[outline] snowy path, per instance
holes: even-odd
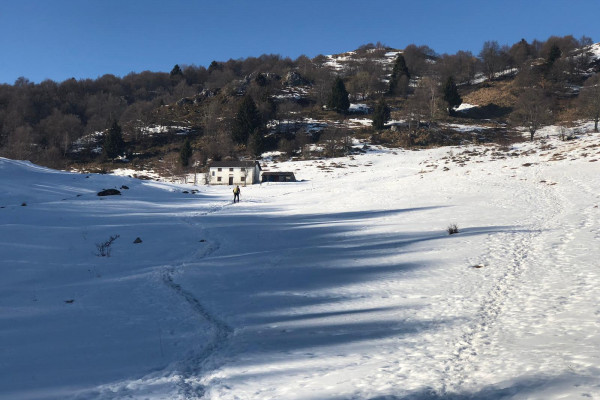
[[[216,368],[208,360],[227,344],[229,338],[234,330],[225,322],[212,313],[191,293],[174,280],[176,275],[190,262],[197,262],[208,256],[219,249],[219,244],[202,238],[204,246],[200,247],[191,257],[179,265],[166,267],[162,276],[163,282],[187,303],[203,322],[208,322],[211,326],[212,332],[210,340],[203,344],[203,350],[192,354],[184,360],[180,361],[178,369],[180,393],[184,400],[191,400],[201,398],[206,390],[198,380],[210,368]],[[195,218],[185,218],[184,222],[198,229],[198,224],[194,221],[200,216],[206,216],[222,210],[228,205],[221,203],[210,206],[207,211],[200,213]],[[206,238],[206,232],[201,235]]]
[[[178,374],[180,374],[179,385],[184,399],[194,399],[202,397],[204,393],[204,387],[197,382],[199,377],[205,372],[205,366],[212,355],[220,350],[227,342],[233,331],[232,328],[212,314],[202,305],[196,297],[189,292],[183,289],[180,284],[174,283],[173,279],[174,269],[169,268],[163,276],[164,283],[181,297],[199,316],[212,325],[213,331],[210,341],[204,344],[204,350],[198,354],[194,354],[186,359],[181,361]]]
[[[527,208],[527,218],[518,222],[519,226],[510,231],[491,236],[486,243],[486,250],[481,262],[474,266],[489,269],[496,269],[499,273],[483,296],[475,314],[460,337],[454,345],[453,353],[444,369],[441,387],[437,393],[442,397],[462,392],[466,389],[476,388],[478,384],[477,372],[481,363],[480,359],[489,353],[498,358],[503,351],[496,348],[503,345],[498,342],[497,330],[502,328],[502,317],[507,309],[514,308],[523,309],[524,303],[531,295],[531,288],[527,287],[528,279],[526,275],[539,266],[540,251],[535,246],[544,242],[543,234],[557,224],[556,219],[562,212],[564,205],[548,188],[537,186],[507,185],[506,190],[513,198],[513,202],[520,203]],[[540,181],[538,174],[525,178],[534,182]],[[506,199],[501,199],[498,204],[506,204]],[[465,287],[465,294],[474,289]],[[515,315],[517,321],[523,318]]]
[[[522,201],[529,209],[528,217],[519,223],[523,229],[495,236],[488,242],[489,254],[481,264],[486,268],[504,264],[506,270],[487,292],[475,316],[455,345],[455,349],[445,368],[441,388],[436,391],[440,397],[449,396],[459,398],[460,393],[469,393],[474,398],[502,398],[517,394],[527,399],[530,392],[546,392],[541,398],[560,398],[561,392],[570,393],[575,389],[584,397],[590,397],[599,389],[598,368],[588,368],[599,363],[598,340],[590,336],[582,342],[582,332],[599,332],[600,322],[590,314],[589,306],[598,303],[594,290],[600,283],[598,265],[589,258],[590,244],[598,241],[598,226],[597,193],[591,187],[590,182],[597,182],[595,173],[581,179],[563,173],[555,177],[558,181],[550,184],[540,179],[542,171],[535,170],[525,179],[542,184],[527,186],[523,194],[513,188],[507,188],[517,202]],[[527,378],[512,388],[502,389],[516,372]],[[481,389],[481,382],[489,381],[493,377],[488,388]],[[560,343],[570,337],[577,338],[571,343]],[[569,387],[565,387],[565,382],[577,381]]]

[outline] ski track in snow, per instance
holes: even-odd
[[[465,390],[476,385],[475,378],[479,367],[481,355],[498,346],[497,323],[500,316],[509,308],[518,310],[535,300],[536,307],[544,308],[541,313],[537,310],[537,314],[551,318],[559,313],[577,311],[577,304],[593,304],[595,285],[600,279],[593,266],[574,261],[573,253],[587,249],[576,247],[576,236],[582,232],[591,232],[598,239],[597,205],[587,205],[579,219],[565,218],[565,213],[569,206],[569,200],[559,194],[557,187],[544,185],[535,193],[524,193],[528,202],[534,204],[530,220],[522,222],[525,232],[516,231],[495,235],[489,242],[489,258],[482,263],[485,267],[497,265],[506,269],[485,295],[476,315],[453,345],[452,355],[446,360],[439,386],[433,390],[435,396],[445,398],[464,398]],[[540,364],[543,368],[558,370],[557,366],[568,362],[568,369],[583,376],[590,375],[586,365],[575,365],[572,360],[561,360],[559,356]],[[582,198],[599,198],[586,181],[570,177],[565,177],[578,187]],[[568,337],[572,327],[567,325],[557,326],[562,336]],[[535,328],[536,321],[527,321],[527,316],[523,315],[521,325]],[[550,236],[549,233],[559,234],[558,238]],[[537,174],[531,179],[540,180]],[[593,382],[595,377],[587,376]]]
[[[210,324],[213,330],[210,342],[204,345],[204,349],[199,353],[191,355],[179,363],[178,370],[178,385],[183,399],[188,400],[200,399],[204,396],[205,388],[200,382],[205,368],[215,368],[209,364],[211,356],[216,353],[227,344],[229,338],[233,332],[233,328],[213,314],[190,292],[174,281],[174,277],[178,271],[183,268],[192,260],[198,261],[217,251],[220,247],[219,243],[209,242],[208,249],[199,250],[188,260],[174,266],[167,266],[162,274],[163,283],[172,290],[188,304],[197,316]],[[200,216],[206,216],[221,211],[231,203],[221,204],[212,204],[208,211],[197,214],[196,218]],[[193,226],[198,226],[194,218],[185,218],[184,222]]]
[[[535,198],[528,198],[529,203],[533,200],[538,212],[532,216],[531,220],[523,223],[524,231],[516,231],[498,234],[491,237],[488,243],[489,254],[483,262],[484,268],[498,266],[505,270],[483,297],[483,301],[479,306],[474,318],[467,326],[464,332],[453,345],[452,356],[446,361],[441,379],[440,386],[436,391],[439,396],[451,396],[464,390],[464,386],[476,367],[478,356],[488,347],[493,339],[488,332],[493,329],[499,315],[503,312],[506,303],[511,302],[515,292],[521,290],[521,281],[523,272],[534,264],[532,250],[533,244],[539,237],[546,227],[560,212],[561,205],[548,189],[538,191],[539,196]]]
[[[219,243],[204,239],[208,245],[201,248],[181,262],[163,267],[158,275],[161,282],[190,307],[191,311],[203,322],[210,324],[212,331],[210,341],[204,344],[202,350],[198,351],[190,350],[189,356],[173,365],[168,366],[161,372],[154,372],[140,378],[136,382],[151,382],[162,376],[175,381],[178,388],[177,400],[195,400],[200,399],[204,396],[205,388],[201,382],[203,374],[207,370],[216,368],[218,363],[211,363],[211,357],[226,345],[229,338],[233,333],[233,328],[213,314],[189,291],[184,289],[181,284],[177,283],[175,277],[191,261],[197,262],[217,251],[221,247]],[[129,388],[131,382],[124,382],[101,386],[93,396],[97,399],[130,398],[138,398]],[[209,205],[207,212],[194,213],[188,217],[183,217],[181,221],[192,226],[198,226],[197,218],[217,213],[231,204],[222,202]]]
[[[179,378],[180,394],[187,400],[198,399],[204,395],[204,388],[199,382],[205,367],[209,362],[210,357],[220,349],[225,346],[233,330],[230,326],[208,311],[193,294],[185,290],[178,284],[173,281],[173,277],[176,267],[170,267],[165,272],[163,276],[163,282],[185,301],[189,304],[192,309],[197,315],[210,323],[213,328],[212,338],[210,342],[206,344],[204,350],[198,354],[194,354],[180,362],[179,371]]]

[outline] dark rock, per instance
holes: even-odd
[[[121,193],[119,190],[115,189],[106,189],[99,192],[96,194],[99,196],[106,196],[117,195],[121,195]]]
[[[124,185],[122,185],[121,188],[122,189],[128,190],[130,188],[128,186]]]
[[[137,237],[134,241],[133,243],[136,244],[142,243],[142,241],[140,237]]]

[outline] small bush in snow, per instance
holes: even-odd
[[[454,234],[459,233],[459,230],[457,225],[455,224],[450,224],[447,229],[448,234],[450,235]]]
[[[114,241],[121,236],[117,234],[118,235],[111,236],[108,240],[104,242],[98,243],[96,245],[98,251],[97,255],[103,257],[110,257],[111,251],[111,246]]]

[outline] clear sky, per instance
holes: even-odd
[[[319,54],[333,54],[355,49],[363,44],[379,41],[391,47],[403,48],[410,44],[427,45],[439,53],[454,53],[459,50],[468,50],[477,55],[485,41],[492,40],[511,45],[523,38],[544,40],[553,35],[589,36],[596,42],[600,41],[600,0],[360,0],[278,0],[13,0],[0,0],[0,83],[13,83],[21,75],[33,81],[93,78],[109,73],[119,76],[146,70],[169,72],[175,64],[208,66],[212,60],[222,61],[266,54],[277,54],[294,59],[302,54],[313,57]]]

